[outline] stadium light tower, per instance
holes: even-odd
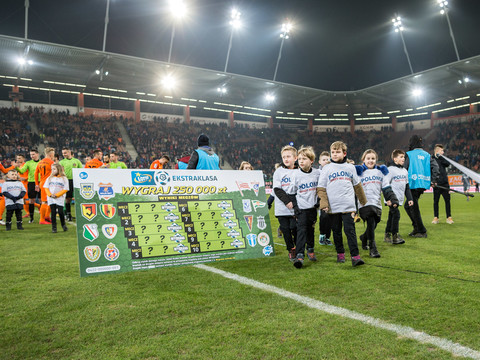
[[[240,19],[241,13],[236,9],[232,9],[231,14],[231,21],[230,19],[231,30],[229,43],[226,60],[224,71],[225,72],[227,72],[227,67],[228,65],[231,48],[232,46],[233,34],[235,30],[241,27],[241,24]]]
[[[281,39],[281,43],[278,57],[275,69],[273,80],[274,82],[276,79],[276,77],[280,60],[281,58],[284,41],[289,38],[289,34],[293,26],[290,22],[286,21],[288,22],[282,24],[281,33],[280,35]]]
[[[450,35],[452,39],[457,59],[457,61],[460,61],[459,53],[457,47],[454,35],[449,17],[449,12],[448,1],[444,0],[437,0],[438,3],[441,8],[440,13],[446,15],[446,17],[449,28]]]
[[[175,20],[180,19],[185,16],[186,12],[186,8],[185,3],[181,0],[170,0],[170,9],[171,13],[174,18],[172,28],[170,46],[168,58],[168,63],[172,62],[171,61],[171,56],[172,52],[173,42],[175,35]]]
[[[410,59],[404,39],[403,34],[403,32],[404,28],[402,24],[401,17],[397,16],[391,20],[394,26],[395,30],[395,32],[399,33],[403,44],[404,51],[406,55],[408,63],[410,68],[411,74],[414,74]]]
[[[24,38],[27,39],[28,39],[28,16],[29,0],[25,0],[24,7],[25,5],[25,27]]]
[[[107,0],[106,9],[105,21],[104,30],[103,44],[102,51],[105,52],[106,44],[107,31],[108,27],[109,19],[109,8],[110,0]]]

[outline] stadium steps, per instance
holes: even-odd
[[[40,135],[39,132],[37,125],[35,121],[31,119],[30,118],[27,122],[31,130],[31,132],[39,136]],[[38,145],[38,150],[40,154],[44,154],[45,145],[44,144],[43,139],[41,139],[39,144]]]
[[[138,156],[138,154],[123,124],[120,120],[116,120],[115,122],[125,143],[125,148],[131,157],[131,158],[136,160]]]

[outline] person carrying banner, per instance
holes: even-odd
[[[445,202],[446,220],[447,224],[453,224],[454,222],[451,216],[450,189],[447,173],[446,169],[450,166],[449,162],[443,158],[444,152],[444,147],[440,144],[436,144],[434,148],[434,159],[437,163],[439,168],[439,176],[437,184],[440,186],[433,188],[434,198],[434,217],[431,224],[439,224],[439,204],[440,196],[442,196]]]

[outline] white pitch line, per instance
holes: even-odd
[[[365,324],[393,332],[403,337],[412,339],[426,344],[430,344],[449,352],[456,356],[471,358],[480,360],[480,351],[474,350],[462,345],[440,337],[430,335],[412,328],[400,325],[392,324],[376,318],[343,308],[327,304],[323,302],[304,296],[293,293],[283,289],[232,273],[227,272],[219,269],[201,264],[193,265],[200,269],[214,273],[243,284],[249,286],[276,294],[303,304],[311,308],[316,309],[331,314],[359,321]]]

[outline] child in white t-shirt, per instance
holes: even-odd
[[[58,211],[62,228],[66,232],[68,229],[65,223],[65,217],[63,207],[64,209],[66,194],[69,189],[69,183],[67,178],[65,175],[63,166],[59,164],[52,164],[51,166],[52,172],[50,177],[45,182],[44,186],[47,197],[47,203],[51,210],[52,233],[57,233],[56,215]]]
[[[356,195],[361,205],[365,205],[367,201],[364,191],[355,169],[354,165],[347,163],[347,148],[346,144],[340,141],[336,141],[330,146],[331,162],[322,169],[318,186],[317,193],[320,199],[320,209],[329,212],[330,216],[331,224],[337,256],[337,262],[341,263],[345,263],[345,252],[342,235],[342,224],[346,235],[353,267],[365,264],[359,254],[354,219],[356,210],[355,195]]]

